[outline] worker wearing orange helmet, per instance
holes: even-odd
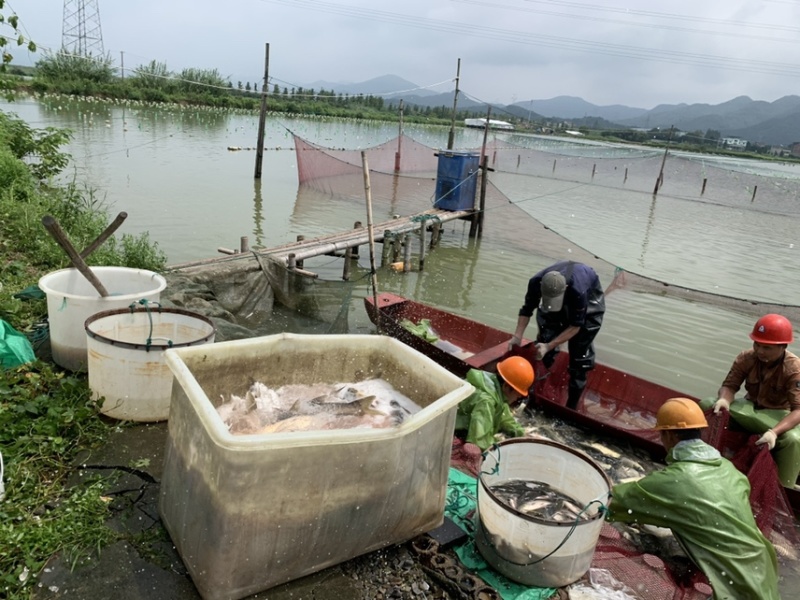
[[[459,404],[455,425],[456,435],[464,438],[466,442],[477,445],[482,452],[495,444],[495,437],[499,432],[514,437],[524,436],[525,432],[512,413],[510,408],[528,396],[529,390],[534,382],[534,370],[529,361],[519,356],[511,356],[497,363],[497,374],[477,369],[471,369],[466,376],[466,380],[475,387],[475,392]]]
[[[635,481],[613,486],[607,517],[611,521],[652,525],[671,529],[691,560],[703,571],[712,587],[714,600],[779,600],[776,551],[758,528],[749,502],[750,486],[748,479],[715,449],[701,440],[701,430],[708,426],[703,411],[696,401],[686,398],[673,398],[666,401],[658,411],[656,429],[660,431],[661,441],[667,452],[667,467]]]
[[[756,321],[750,337],[753,341],[752,348],[741,352],[735,359],[718,392],[718,398],[713,405],[714,414],[727,409],[736,423],[753,433],[763,434],[755,444],[766,445],[773,450],[781,483],[786,487],[795,487],[800,470],[800,421],[800,359],[786,348],[793,340],[792,323],[785,317],[778,314],[767,314]],[[745,398],[735,401],[735,395],[744,384]],[[702,406],[707,407],[711,404],[707,399]]]

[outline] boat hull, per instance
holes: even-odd
[[[568,352],[559,352],[553,365],[548,369],[537,359],[534,342],[526,339],[511,351],[507,349],[511,334],[458,315],[390,293],[380,293],[377,298],[365,297],[365,307],[371,320],[382,333],[396,338],[427,356],[461,378],[472,368],[493,371],[497,362],[508,356],[521,354],[533,364],[536,372],[536,380],[529,403],[554,416],[629,443],[648,452],[656,459],[663,459],[665,454],[658,432],[653,429],[658,408],[670,397],[684,397],[700,401],[692,396],[599,363],[587,376],[587,384],[577,410],[566,407],[568,379]],[[749,438],[746,432],[737,433],[726,412],[723,417],[714,415],[712,426],[704,431],[704,439],[716,447],[723,438],[726,446],[719,449],[726,455],[731,455]],[[449,352],[410,332],[400,323],[405,319],[417,323],[426,318],[441,340],[450,344]],[[796,515],[800,513],[800,490],[786,489],[788,500]],[[454,347],[461,351],[456,354],[451,353]]]

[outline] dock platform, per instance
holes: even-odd
[[[297,241],[270,248],[257,248],[252,250],[260,256],[267,256],[293,269],[295,263],[302,264],[303,260],[318,256],[343,254],[347,249],[369,244],[369,234],[367,226],[341,232]],[[478,212],[474,210],[453,211],[437,209],[430,209],[423,212],[408,216],[400,217],[372,225],[374,242],[383,242],[386,235],[397,236],[428,227],[458,219],[470,219]],[[221,263],[243,257],[243,251],[219,257],[169,266],[169,270],[176,271],[201,266]]]

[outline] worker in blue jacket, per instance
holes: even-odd
[[[775,549],[758,528],[749,502],[750,486],[748,479],[715,449],[700,439],[701,429],[708,426],[704,413],[696,401],[685,398],[673,398],[665,402],[658,411],[656,429],[660,431],[661,441],[667,451],[667,467],[634,481],[613,486],[607,520],[652,525],[671,529],[691,560],[704,572],[713,590],[713,600],[780,600]]]
[[[595,356],[593,341],[600,329],[605,311],[604,293],[597,274],[590,266],[572,261],[560,261],[535,274],[529,281],[524,303],[519,312],[516,330],[509,343],[509,350],[520,344],[531,317],[535,310],[538,329],[536,340],[537,357],[548,369],[552,365],[560,345],[567,343],[569,354],[569,381],[567,403],[568,408],[576,409],[586,384],[588,371],[594,368]]]

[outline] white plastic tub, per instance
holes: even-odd
[[[215,327],[207,317],[184,310],[151,306],[100,312],[91,316],[85,322],[88,357],[88,381],[95,400],[103,399],[100,409],[103,414],[116,419],[144,422],[162,421],[168,419],[171,397],[173,376],[164,359],[165,349],[214,343]]]
[[[601,468],[590,457],[565,445],[547,440],[516,438],[499,443],[484,455],[478,486],[478,516],[475,540],[478,550],[492,567],[510,579],[529,586],[559,588],[579,580],[589,568],[604,521],[604,514],[600,507],[608,503],[611,482]],[[570,522],[558,522],[539,518],[517,511],[496,497],[490,487],[511,480],[522,480],[543,482],[578,502],[590,519]]]
[[[86,278],[76,269],[64,269],[47,274],[40,279],[38,285],[47,296],[48,317],[52,354],[55,364],[74,371],[85,370],[87,366],[87,350],[84,323],[88,317],[98,312],[126,307],[143,299],[153,302],[159,301],[161,292],[166,288],[166,280],[160,275],[152,271],[119,267],[90,267],[110,295],[103,298]]]
[[[473,387],[396,339],[374,335],[278,335],[166,351],[166,360],[175,375],[159,507],[162,520],[204,600],[238,599],[392,544],[401,543],[442,524],[457,403],[473,392]],[[315,431],[237,436],[229,433],[215,408],[233,394],[242,395],[255,380],[272,387],[290,384],[352,382],[380,377],[423,408],[396,428]]]

